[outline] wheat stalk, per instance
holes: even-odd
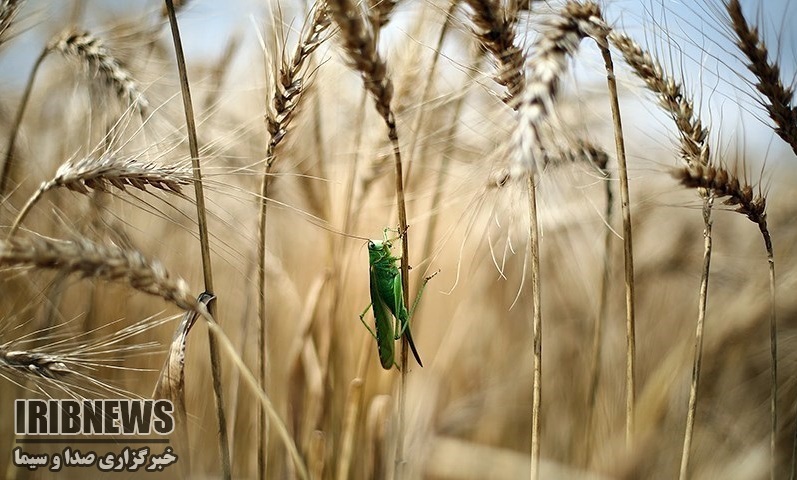
[[[514,169],[518,167],[527,173],[527,187],[529,191],[529,226],[530,230],[533,315],[532,323],[534,364],[533,383],[531,458],[531,479],[539,477],[541,377],[542,371],[542,326],[539,259],[539,237],[536,198],[535,172],[543,158],[540,129],[552,110],[559,86],[559,81],[566,69],[568,57],[574,55],[582,39],[589,36],[604,44],[609,28],[602,19],[599,7],[593,3],[568,2],[560,12],[548,22],[533,47],[535,54],[528,62],[529,75],[525,89],[519,98],[518,123],[512,135]],[[630,242],[630,232],[626,231],[626,242]]]
[[[730,17],[732,27],[737,37],[737,45],[749,61],[748,68],[757,78],[756,88],[767,100],[765,107],[770,117],[774,121],[776,126],[774,130],[792,149],[797,155],[797,106],[793,105],[794,90],[783,85],[781,78],[780,67],[776,61],[770,61],[767,47],[760,37],[757,28],[751,26],[747,23],[738,0],[729,0],[725,5]]]
[[[265,389],[266,379],[266,357],[267,341],[265,337],[267,331],[266,316],[266,246],[268,199],[272,168],[276,159],[276,148],[284,138],[306,86],[308,79],[304,77],[308,62],[314,51],[327,39],[331,21],[323,3],[319,2],[314,6],[311,20],[306,24],[296,49],[289,59],[283,59],[279,72],[275,76],[275,90],[267,109],[266,115],[268,131],[270,135],[259,196],[258,265],[258,368],[261,387]],[[258,443],[258,474],[261,479],[266,478],[266,456],[265,445],[268,428],[265,413],[262,409],[259,413]]]
[[[37,72],[50,50],[46,47],[36,59],[30,73],[12,124],[9,135],[6,147],[6,152],[0,165],[0,198],[4,197],[11,171],[14,164],[16,153],[16,143],[24,114],[27,108],[28,103],[33,87]]]
[[[210,244],[207,221],[207,210],[205,206],[204,183],[203,185],[195,118],[184,53],[174,6],[173,0],[164,0],[169,20],[180,82],[189,148],[191,155],[202,266],[205,293],[211,296],[215,296],[214,292]],[[226,415],[224,409],[223,391],[221,383],[221,368],[216,337],[211,335],[209,339],[209,349],[212,379],[217,414],[219,446],[223,478],[229,480],[232,476],[232,472]],[[208,309],[209,316],[215,318],[215,312],[216,302],[211,302]]]
[[[711,166],[696,165],[679,169],[674,172],[675,177],[684,185],[690,188],[698,188],[707,190],[709,194],[718,197],[729,197],[723,202],[727,205],[736,205],[735,211],[744,215],[751,221],[757,225],[764,241],[769,269],[770,297],[770,360],[771,366],[770,395],[770,475],[772,479],[776,478],[777,426],[778,365],[777,352],[776,286],[775,277],[774,251],[766,217],[766,198],[760,194],[754,194],[753,187],[732,172],[721,166]],[[707,218],[707,229],[710,234],[710,218]],[[706,300],[701,297],[701,302]]]
[[[633,70],[636,75],[644,81],[648,89],[657,95],[660,107],[670,114],[679,132],[681,158],[687,167],[707,167],[710,163],[710,147],[708,141],[709,130],[704,127],[699,116],[695,112],[693,100],[684,93],[682,85],[666,73],[658,61],[627,35],[613,32],[609,38],[623,55],[626,62]],[[698,388],[701,370],[703,350],[703,335],[707,306],[707,299],[712,247],[712,225],[711,214],[714,198],[708,190],[700,189],[699,193],[703,199],[704,241],[704,255],[701,275],[700,294],[695,332],[695,344],[693,366],[679,478],[683,480],[687,478],[696,413]]]

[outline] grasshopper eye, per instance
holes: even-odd
[[[373,241],[369,240],[368,243],[368,248],[370,249],[374,249],[376,246]]]

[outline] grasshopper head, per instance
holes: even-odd
[[[390,255],[391,249],[390,251],[391,246],[390,242],[385,240],[369,240],[368,245],[369,256],[369,260],[371,264],[375,263],[384,258]]]

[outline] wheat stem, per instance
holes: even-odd
[[[541,424],[540,419],[541,400],[542,350],[542,319],[539,238],[539,231],[537,211],[536,188],[533,170],[529,170],[527,178],[527,185],[529,200],[529,230],[531,254],[531,280],[533,311],[533,318],[532,322],[533,330],[533,383],[532,416],[531,461],[531,467],[530,476],[531,480],[535,480],[539,478]]]
[[[684,480],[688,479],[688,471],[697,405],[697,399],[703,352],[703,334],[707,308],[707,301],[712,244],[712,221],[711,216],[714,198],[711,194],[705,194],[704,199],[703,213],[704,227],[704,251],[699,294],[699,308],[695,336],[694,359],[691,381],[687,416],[680,470],[679,479]]]
[[[605,36],[598,42],[603,57],[607,74],[607,80],[610,96],[619,171],[620,185],[621,208],[623,219],[623,232],[626,297],[626,332],[627,340],[626,363],[626,442],[629,449],[633,444],[636,373],[636,328],[634,302],[635,291],[633,257],[632,227],[629,189],[625,149],[616,81],[611,55]]]

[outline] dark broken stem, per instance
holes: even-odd
[[[205,290],[208,294],[213,295],[213,282],[207,221],[195,120],[192,103],[184,55],[174,7],[173,0],[165,0],[166,7],[172,34],[180,80],[190,150],[193,170],[202,263]],[[223,394],[221,382],[221,368],[217,342],[217,338],[213,335],[209,335],[209,345],[213,387],[216,401],[219,442],[223,479],[231,479],[231,467],[227,424],[224,409]],[[212,317],[216,319],[215,310],[216,302],[211,302],[209,312]]]
[[[21,125],[22,119],[26,110],[36,75],[43,61],[51,50],[49,48],[45,48],[38,57],[31,71],[16,114],[7,145],[7,150],[0,168],[0,200],[4,196],[11,170],[13,165],[16,142]]]
[[[702,363],[704,330],[704,325],[707,309],[707,299],[712,248],[712,221],[711,216],[714,198],[713,194],[706,192],[704,198],[703,212],[704,226],[704,252],[699,295],[699,306],[695,337],[694,361],[691,382],[686,425],[680,469],[679,479],[684,480],[688,478],[688,466],[690,458],[697,404],[698,389]]]
[[[624,261],[626,296],[626,334],[627,340],[626,363],[626,442],[628,449],[632,447],[633,441],[635,398],[635,379],[636,375],[635,356],[635,323],[634,300],[634,277],[631,216],[630,207],[630,200],[625,150],[616,81],[611,54],[605,39],[600,46],[606,69],[608,87],[610,95],[618,164],[619,170],[621,205],[623,221]]]
[[[761,219],[758,223],[759,228],[765,243],[769,272],[770,294],[770,310],[771,384],[771,394],[770,405],[771,409],[770,468],[770,473],[773,480],[777,477],[776,473],[777,465],[776,457],[777,447],[777,424],[778,420],[777,413],[778,379],[777,368],[778,364],[777,347],[776,295],[775,271],[774,252],[771,237],[766,224],[766,220]],[[792,470],[792,476],[795,474]]]

